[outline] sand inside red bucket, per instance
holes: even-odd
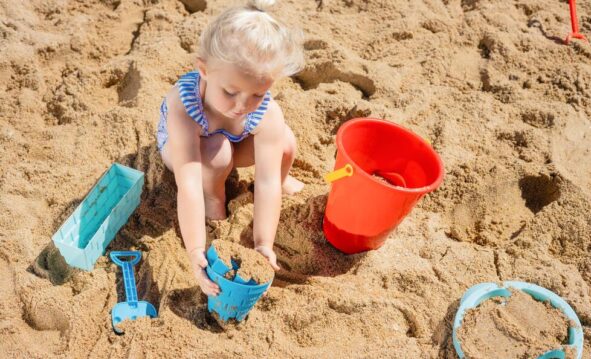
[[[382,183],[390,185],[395,185],[389,181],[385,178],[379,175],[374,173],[373,175],[372,173],[372,177],[377,180],[381,182]]]
[[[231,260],[234,260],[239,266],[238,271],[230,270],[225,277],[231,280],[237,274],[246,281],[252,279],[259,284],[267,283],[273,279],[274,272],[267,259],[258,252],[254,250],[233,242],[221,240],[214,240],[212,243],[220,259],[230,268],[232,269]]]
[[[546,302],[539,302],[526,293],[516,290],[512,290],[511,298],[496,297],[483,302],[479,307],[467,311],[461,326],[457,332],[466,358],[536,358],[549,350],[558,349],[567,342],[569,322],[567,318],[563,313]]]

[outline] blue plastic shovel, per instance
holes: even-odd
[[[134,275],[134,265],[138,263],[141,258],[141,252],[137,251],[113,251],[109,253],[112,261],[121,267],[123,272],[123,278],[126,296],[126,302],[121,302],[116,304],[111,313],[112,317],[112,325],[115,332],[119,334],[124,333],[116,327],[121,322],[127,319],[134,320],[140,317],[144,317],[148,316],[152,318],[157,317],[157,312],[153,305],[146,301],[137,301],[137,290]],[[121,257],[132,257],[127,261],[121,260]]]

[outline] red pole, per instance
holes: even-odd
[[[569,6],[571,19],[571,23],[572,33],[577,33],[579,32],[578,21],[576,11],[576,1],[574,0],[569,0]]]
[[[569,0],[569,5],[571,21],[571,24],[572,32],[566,36],[565,43],[567,44],[570,42],[571,38],[582,39],[580,40],[588,41],[587,40],[583,34],[579,33],[579,28],[577,16],[576,11],[576,1],[574,0]]]

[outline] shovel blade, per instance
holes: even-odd
[[[131,304],[127,302],[121,302],[116,304],[111,313],[112,317],[112,325],[115,332],[119,334],[124,333],[116,326],[124,320],[134,320],[140,317],[149,317],[153,318],[157,317],[157,313],[155,308],[151,303],[144,301],[139,301],[134,304]]]

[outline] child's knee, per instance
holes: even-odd
[[[285,130],[285,134],[286,138],[285,139],[284,152],[284,156],[293,157],[295,156],[297,149],[297,142],[294,134],[292,130],[286,124]]]
[[[210,137],[206,146],[204,159],[207,166],[216,171],[222,171],[230,169],[233,165],[233,147],[230,141],[224,136],[220,134]]]

